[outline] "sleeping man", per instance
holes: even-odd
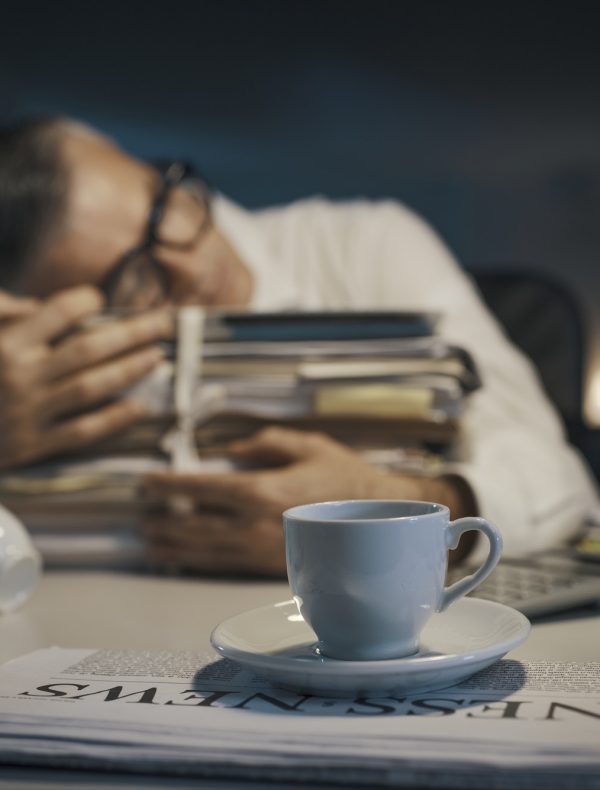
[[[481,514],[501,526],[508,554],[515,554],[561,541],[573,534],[595,501],[596,491],[582,460],[571,448],[530,364],[512,347],[482,303],[476,291],[433,230],[404,206],[391,201],[335,203],[317,199],[250,213],[219,194],[213,195],[178,162],[161,171],[124,153],[113,140],[78,122],[60,118],[30,122],[0,130],[0,268],[5,291],[0,301],[0,462],[5,469],[88,444],[123,429],[144,417],[144,408],[133,399],[108,399],[144,376],[162,359],[158,344],[170,332],[169,306],[193,304],[257,309],[376,309],[433,311],[440,314],[439,333],[446,341],[471,351],[483,379],[483,388],[471,396],[462,421],[462,459],[432,476],[382,471],[328,436],[272,427],[230,447],[232,457],[251,462],[253,467],[221,475],[160,473],[145,481],[154,496],[188,495],[197,504],[193,513],[152,517],[145,529],[156,557],[199,571],[280,575],[285,573],[281,511],[299,503],[350,498],[390,498],[432,500],[448,505],[453,517]],[[72,329],[107,306],[137,309],[126,318],[81,334]],[[467,541],[459,551],[463,555],[474,547]]]

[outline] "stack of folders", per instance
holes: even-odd
[[[263,426],[277,424],[305,430],[323,431],[359,451],[372,462],[415,473],[427,473],[451,453],[459,433],[460,417],[467,397],[480,383],[473,360],[464,349],[450,346],[435,334],[436,316],[420,313],[348,312],[340,313],[207,313],[199,352],[194,401],[195,436],[203,471],[208,473],[227,469],[226,448],[230,441],[250,435]],[[175,421],[174,379],[177,342],[166,344],[167,362],[136,389],[136,395],[145,401],[153,415],[132,429],[83,453],[7,473],[0,480],[0,500],[24,520],[49,563],[135,564],[142,555],[136,528],[152,503],[140,496],[139,482],[146,472],[170,467],[170,458],[162,440]]]

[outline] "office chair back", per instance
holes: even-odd
[[[508,268],[500,268],[492,270],[470,271],[486,303],[498,319],[510,338],[536,365],[547,393],[560,412],[570,432],[582,425],[585,354],[585,332],[581,309],[574,295],[567,285],[551,276],[536,271]]]

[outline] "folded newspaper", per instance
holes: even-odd
[[[363,785],[511,788],[548,787],[600,788],[600,662],[572,663],[502,661],[455,687],[407,696],[334,699],[298,694],[277,688],[231,662],[196,652],[152,652],[48,648],[15,660],[0,668],[0,763],[110,770],[151,774],[226,777],[262,780],[333,782],[346,786]]]

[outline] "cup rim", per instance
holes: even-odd
[[[335,524],[344,523],[381,522],[398,522],[445,514],[450,517],[449,508],[442,504],[424,500],[392,499],[359,499],[355,500],[332,500],[320,502],[307,503],[289,508],[283,512],[282,517],[288,520],[316,523],[328,523]],[[350,504],[357,505],[371,505],[375,503],[382,505],[397,505],[401,503],[405,505],[426,505],[432,508],[429,512],[392,516],[375,517],[371,516],[363,516],[354,518],[346,517],[341,518],[304,515],[301,511],[314,507]]]

